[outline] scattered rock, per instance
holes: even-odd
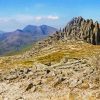
[[[55,87],[60,84],[60,83],[64,81],[64,78],[57,78],[53,84],[51,85],[54,87]]]
[[[48,68],[46,71],[46,74],[49,74],[50,72],[50,70]]]
[[[91,94],[94,93],[95,95],[96,98],[99,99],[99,92],[96,92],[98,90],[100,86],[99,83],[99,74],[100,74],[98,69],[97,67],[94,71],[94,67],[88,66],[88,62],[85,62],[84,64],[84,59],[71,59],[66,62],[62,63],[58,63],[50,66],[49,67],[45,65],[41,64],[35,66],[38,68],[25,68],[13,70],[8,73],[2,74],[5,78],[5,80],[1,81],[5,83],[4,84],[0,84],[0,95],[8,97],[8,100],[22,100],[34,100],[45,100],[42,96],[46,97],[47,99],[50,94],[50,97],[65,95],[67,93],[73,94],[74,95],[70,95],[70,98],[74,98],[80,100],[78,97],[82,98],[81,95],[84,97],[83,100],[87,96],[89,97],[88,93],[89,90]],[[21,76],[25,76],[24,78]],[[11,82],[7,82],[7,80],[9,81]],[[32,99],[30,99],[31,97],[32,95]],[[97,93],[96,95],[95,92]],[[75,95],[78,94],[80,95]],[[28,91],[28,95],[27,93]],[[69,95],[67,96],[69,97]],[[16,76],[18,77],[15,77]],[[75,93],[72,93],[73,92]],[[23,98],[20,98],[21,97]],[[13,98],[15,99],[12,99]]]
[[[33,83],[30,83],[26,89],[25,91],[29,91],[33,86]]]
[[[88,89],[90,87],[89,84],[84,82],[84,84],[83,82],[80,86],[81,89]]]
[[[68,62],[68,58],[66,57],[64,57],[61,61],[61,63],[67,63]]]

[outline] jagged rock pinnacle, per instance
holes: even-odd
[[[64,28],[58,32],[56,32],[54,36],[54,40],[56,40],[68,38],[72,39],[81,40],[95,45],[99,45],[100,43],[100,26],[98,22],[96,20],[95,24],[92,19],[87,19],[86,21],[83,17],[79,16],[80,17],[75,17],[67,24],[65,28]]]

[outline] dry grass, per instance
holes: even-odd
[[[58,62],[65,56],[64,52],[58,51],[56,52],[54,52],[50,54],[43,56],[38,58],[37,60],[42,63],[54,62]]]
[[[57,45],[56,47],[57,51],[53,52],[49,53],[51,54],[44,55],[44,54],[36,59],[38,60],[38,61],[42,63],[53,62],[59,62],[62,58],[66,56],[68,59],[73,58],[85,58],[94,56],[98,54],[100,54],[100,46],[96,46],[89,44],[86,43],[82,44],[61,44],[63,45],[60,44],[57,49]]]
[[[50,48],[51,47],[42,48],[38,54],[31,56],[26,59],[22,58],[24,59],[18,58],[20,59],[17,59],[13,57],[1,57],[0,60],[0,68],[7,69],[17,66],[18,67],[28,67],[33,66],[35,61],[36,61],[46,64],[44,63],[53,62],[60,62],[60,61],[63,57],[67,57],[68,59],[73,58],[83,58],[92,57],[96,55],[99,55],[100,53],[100,46],[95,46],[87,43],[83,43],[79,42],[75,43],[76,42],[69,43],[63,42],[65,43],[57,43]],[[26,56],[25,54],[24,56]]]

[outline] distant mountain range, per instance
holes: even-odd
[[[15,30],[17,31],[9,32],[4,32],[0,31],[0,55],[3,55],[14,51],[18,51],[22,48],[33,43],[34,42],[35,42],[48,36],[53,34],[53,33],[57,31],[57,29],[53,27],[45,25],[37,26],[31,25],[26,26],[24,29],[20,30],[22,29],[19,29]]]

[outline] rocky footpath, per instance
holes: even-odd
[[[75,58],[71,59],[63,58],[60,63],[57,63],[53,65],[46,65],[39,63],[35,63],[35,65],[29,68],[25,68],[13,69],[8,72],[0,72],[0,100],[100,100],[100,67],[91,65],[91,60],[87,59],[79,59]]]

